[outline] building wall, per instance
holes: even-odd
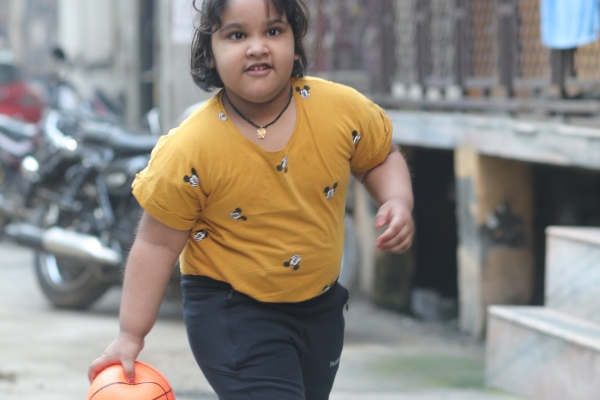
[[[189,49],[193,32],[193,12],[190,0],[0,0],[0,32],[6,26],[11,46],[15,49],[18,58],[26,67],[28,77],[41,78],[48,74],[52,67],[50,52],[53,46],[58,45],[65,51],[68,62],[60,67],[62,76],[73,83],[84,98],[90,97],[96,88],[102,89],[109,97],[122,105],[126,125],[135,130],[149,105],[159,106],[163,123],[163,133],[169,130],[184,110],[190,105],[209,98],[212,94],[203,92],[194,85],[189,73]],[[148,22],[141,21],[143,1],[154,1],[154,21],[151,21],[154,38],[151,42],[143,36]],[[140,62],[141,48],[144,44],[153,46],[154,67],[142,66]],[[142,84],[153,82],[154,91],[142,90]],[[141,99],[142,94],[147,97],[152,99]]]
[[[100,88],[114,99],[119,99],[124,106],[124,117],[129,127],[135,127],[140,117],[139,100],[140,73],[139,62],[139,31],[138,0],[59,0],[57,5],[58,25],[57,44],[63,48],[68,59],[64,74],[66,78],[73,82],[83,96],[88,98],[96,88]]]
[[[159,102],[164,134],[174,126],[177,119],[186,108],[193,104],[210,98],[213,94],[202,91],[194,84],[189,72],[190,46],[193,33],[193,24],[194,12],[190,0],[157,0],[158,32],[157,42],[159,46],[158,58]]]
[[[0,6],[0,47],[10,47],[15,51],[16,59],[21,65],[26,76],[30,78],[40,78],[46,76],[50,59],[50,47],[56,40],[56,0],[30,0],[26,1],[12,0],[8,1],[4,0]]]

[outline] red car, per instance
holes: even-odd
[[[4,114],[17,119],[33,123],[37,123],[41,116],[44,108],[44,104],[41,98],[34,92],[30,88],[20,75],[18,67],[11,63],[0,59],[0,114]]]

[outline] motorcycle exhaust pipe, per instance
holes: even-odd
[[[8,224],[4,230],[6,235],[22,245],[36,249],[46,251],[57,256],[79,259],[85,261],[96,262],[109,265],[119,265],[122,260],[122,256],[120,252],[108,247],[103,246],[99,239],[94,236],[70,231],[57,227],[53,227],[48,229],[44,229],[28,224]]]

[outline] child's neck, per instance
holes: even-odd
[[[291,91],[291,86],[286,85],[275,97],[265,102],[255,102],[249,101],[237,95],[232,91],[225,89],[223,96],[230,107],[244,119],[246,119],[259,126],[267,125],[271,122],[285,110],[289,104]]]
[[[243,136],[254,143],[269,151],[277,151],[283,149],[293,134],[296,122],[296,109],[291,84],[273,99],[265,103],[254,103],[246,101],[234,95],[234,100],[231,99],[232,91],[224,91],[222,99],[228,115]]]

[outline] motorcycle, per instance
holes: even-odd
[[[18,243],[35,250],[35,273],[42,291],[54,306],[79,309],[88,307],[110,287],[121,282],[123,262],[132,243],[136,226],[142,213],[141,208],[131,193],[131,185],[136,173],[145,167],[158,136],[130,134],[114,123],[82,117],[75,112],[50,110],[43,120],[43,143],[33,153],[23,158],[19,173],[27,184],[25,190],[17,191],[20,202],[27,213],[11,214],[12,222],[5,226],[4,233]]]
[[[12,217],[19,216],[25,216],[25,211],[20,200],[20,196],[14,195],[17,193],[23,193],[27,188],[27,182],[21,178],[20,169],[29,167],[27,163],[22,162],[36,150],[41,140],[41,136],[37,125],[20,121],[4,115],[0,115],[0,230]]]

